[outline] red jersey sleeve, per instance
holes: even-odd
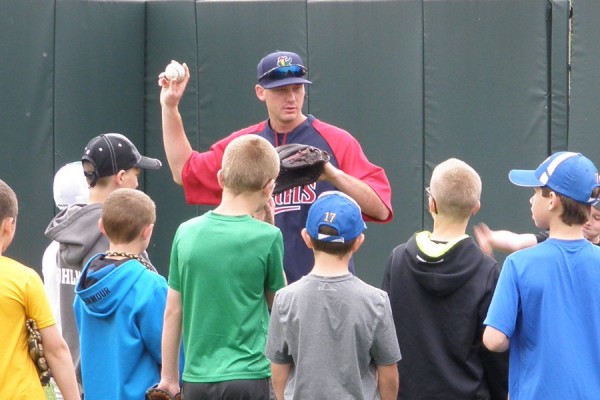
[[[321,134],[331,148],[338,163],[338,168],[350,175],[364,182],[371,187],[383,202],[389,211],[389,215],[387,219],[383,221],[374,219],[364,215],[366,221],[386,223],[393,219],[393,212],[391,202],[391,187],[384,169],[370,162],[365,155],[359,142],[348,132],[344,130],[316,119],[313,123],[313,127]]]
[[[182,179],[185,197],[188,204],[209,205],[217,205],[221,201],[222,190],[217,181],[217,173],[221,167],[222,163],[223,154],[227,145],[235,138],[246,134],[259,133],[264,129],[265,121],[252,126],[235,132],[213,144],[208,151],[204,152],[194,151],[185,164],[182,171]]]

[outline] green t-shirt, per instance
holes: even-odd
[[[260,379],[270,376],[270,364],[264,355],[269,319],[265,291],[274,292],[286,285],[283,270],[283,241],[281,232],[277,227],[257,220],[248,215],[232,217],[220,215],[211,211],[181,224],[176,233],[172,247],[168,285],[181,294],[183,314],[183,341],[185,357],[183,381],[204,383],[243,379]]]

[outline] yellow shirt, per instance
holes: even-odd
[[[1,344],[0,349],[0,399],[46,399],[34,364],[29,355],[27,346],[25,321],[27,317],[35,320],[40,330],[55,324],[55,320],[48,302],[42,281],[36,271],[17,262],[7,257],[0,256],[0,340]]]

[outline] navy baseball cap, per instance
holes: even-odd
[[[306,228],[310,236],[316,240],[328,242],[336,242],[343,243],[357,238],[367,227],[363,219],[359,205],[349,196],[344,193],[337,191],[328,191],[322,193],[314,203],[310,207],[306,223]],[[338,235],[328,235],[319,233],[319,228],[324,225],[328,226],[337,230]]]
[[[306,79],[307,70],[300,56],[296,53],[283,51],[277,51],[267,55],[261,59],[257,66],[257,74],[258,84],[266,89],[270,89],[283,86],[295,84],[311,84],[312,82]]]
[[[588,204],[594,204],[599,199],[591,197],[594,189],[600,185],[598,173],[597,169],[591,160],[579,153],[569,152],[564,151],[555,153],[549,157],[535,170],[511,170],[509,173],[509,180],[514,184],[518,186],[529,187],[541,187],[546,186],[558,193],[581,203]]]
[[[100,178],[117,174],[121,170],[127,170],[134,167],[155,170],[159,169],[162,165],[160,160],[143,156],[139,152],[135,146],[128,138],[121,134],[115,133],[106,133],[98,136],[92,139],[86,146],[81,160],[90,162],[94,166],[95,170],[93,174],[96,178]]]

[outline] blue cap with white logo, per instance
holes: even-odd
[[[562,151],[549,156],[536,170],[511,170],[509,174],[509,180],[514,184],[518,186],[529,187],[541,187],[546,186],[558,193],[581,203],[588,204],[594,204],[599,200],[591,195],[593,190],[600,185],[598,173],[597,169],[591,160],[579,153]]]

